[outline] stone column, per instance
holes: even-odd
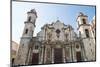
[[[70,62],[74,62],[72,60],[72,47],[69,48],[70,56]]]
[[[65,54],[65,48],[63,48],[63,62],[66,63]]]
[[[52,53],[52,63],[54,63],[54,48],[50,48],[52,49],[51,55]]]
[[[87,61],[87,60],[84,47],[83,43],[79,43],[81,44],[80,47],[81,45],[81,49],[83,61]]]
[[[72,44],[72,48],[73,58],[73,62],[77,62],[76,56],[75,45],[76,44]]]
[[[39,64],[42,64],[43,62],[43,49],[44,51],[43,46],[41,46],[39,54]]]
[[[33,49],[31,49],[30,59],[29,60],[29,64],[32,64],[32,59],[33,53]]]
[[[67,61],[65,62],[71,62],[71,54],[70,47],[68,45],[65,49],[65,56],[67,57],[65,57]]]
[[[46,51],[47,49],[45,45],[45,49],[44,52],[45,50],[44,57],[44,65],[46,62]]]
[[[44,47],[42,45],[41,52],[42,50],[41,57],[41,63],[40,64],[44,63],[43,62],[43,57]]]
[[[27,63],[25,64],[29,64],[30,58],[31,49],[30,47],[27,59]]]

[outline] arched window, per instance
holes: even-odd
[[[84,19],[82,19],[84,25],[85,23],[86,25],[86,20]]]
[[[25,32],[26,35],[28,33],[28,29],[26,29]]]
[[[88,29],[85,29],[85,33],[87,38],[89,38],[89,33]]]

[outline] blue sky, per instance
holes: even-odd
[[[34,32],[34,36],[36,36],[36,34],[40,31],[42,26],[47,23],[51,23],[54,22],[59,19],[62,23],[67,24],[73,25],[72,26],[76,32],[77,30],[76,31],[77,27],[77,23],[76,20],[79,13],[80,12],[82,12],[88,16],[88,21],[90,22],[92,19],[94,15],[95,17],[95,7],[93,6],[87,6],[71,5],[57,4],[53,4],[39,3],[23,2],[19,2],[13,1],[12,4],[12,40],[18,43],[19,43],[20,39],[20,38],[22,35],[24,27],[24,21],[28,20],[27,19],[27,12],[30,11],[30,10],[35,8],[37,13],[38,19],[37,17],[36,23],[36,27]]]

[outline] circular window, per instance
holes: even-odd
[[[56,33],[59,34],[60,32],[59,28],[58,30],[57,28]]]

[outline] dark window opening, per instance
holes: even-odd
[[[28,19],[28,21],[31,21],[31,15]]]
[[[28,33],[28,29],[26,29],[25,32],[26,35]]]
[[[86,24],[86,20],[84,18],[83,20],[83,24]]]
[[[32,63],[33,65],[37,65],[39,62],[39,53],[33,53],[32,59]]]
[[[12,64],[14,64],[14,58],[12,58]]]
[[[89,38],[89,33],[88,29],[85,29],[86,37]]]
[[[37,45],[36,44],[35,49],[38,49],[40,47]]]
[[[54,48],[54,63],[62,63],[63,59],[62,61],[63,56],[62,53],[63,55],[62,50],[62,48]]]
[[[76,45],[76,48],[79,49],[79,45]]]
[[[76,56],[77,62],[81,62],[82,58],[81,60],[81,52],[76,52]]]

